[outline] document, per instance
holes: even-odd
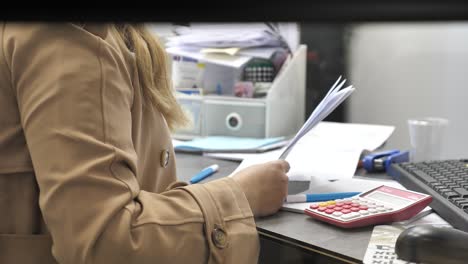
[[[415,262],[409,262],[399,259],[395,251],[396,242],[399,236],[405,229],[411,226],[404,226],[392,224],[393,225],[378,225],[374,227],[363,261],[364,264],[409,264]],[[432,213],[415,222],[412,226],[417,225],[429,225],[444,228],[453,228],[448,223],[435,213]]]
[[[351,179],[354,175],[359,161],[364,150],[373,151],[382,145],[390,136],[394,130],[393,126],[365,124],[329,122],[322,121],[312,130],[301,138],[290,152],[286,159],[289,163],[291,168],[288,173],[289,179],[304,180],[308,180],[312,177],[318,177],[327,180]],[[286,148],[281,149],[258,154],[249,154],[237,155],[231,159],[244,159],[236,170],[237,171],[248,166],[278,159]],[[229,153],[220,154],[217,157],[229,158]]]
[[[279,159],[286,159],[286,158],[296,143],[313,128],[321,121],[326,117],[342,103],[355,89],[351,86],[349,86],[341,90],[340,90],[346,81],[347,80],[342,80],[340,83],[341,75],[326,95],[312,113],[296,135],[289,143],[281,154]]]

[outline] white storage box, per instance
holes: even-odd
[[[249,137],[262,138],[294,135],[304,123],[305,113],[305,100],[306,46],[301,44],[288,62],[287,60],[275,78],[266,96],[262,98],[247,98],[213,95],[200,96],[196,95],[178,95],[179,102],[192,118],[193,126],[185,129],[177,130],[174,136],[178,138],[188,138],[196,136],[211,136],[215,135]]]

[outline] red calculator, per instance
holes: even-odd
[[[374,189],[350,198],[334,200],[311,204],[309,208],[305,209],[305,214],[322,221],[345,228],[351,228],[406,220],[412,217],[418,213],[431,203],[432,197],[425,194],[407,190],[400,189],[383,185]]]

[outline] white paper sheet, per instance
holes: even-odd
[[[312,176],[319,177],[330,180],[353,178],[359,160],[363,150],[373,151],[384,143],[394,131],[394,127],[390,126],[348,123],[321,122],[309,133],[299,140],[286,159],[290,163],[291,169],[288,175],[297,179],[308,179]],[[238,156],[235,158],[244,158],[243,161],[236,170],[237,171],[248,166],[277,159],[284,149],[282,149],[260,154]]]

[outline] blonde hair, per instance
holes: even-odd
[[[144,99],[150,102],[156,109],[160,111],[165,118],[168,125],[171,130],[186,125],[188,121],[181,107],[176,99],[168,71],[167,55],[163,47],[158,41],[155,35],[148,30],[143,24],[117,24],[113,27],[120,42],[135,53],[140,85],[143,93]]]

